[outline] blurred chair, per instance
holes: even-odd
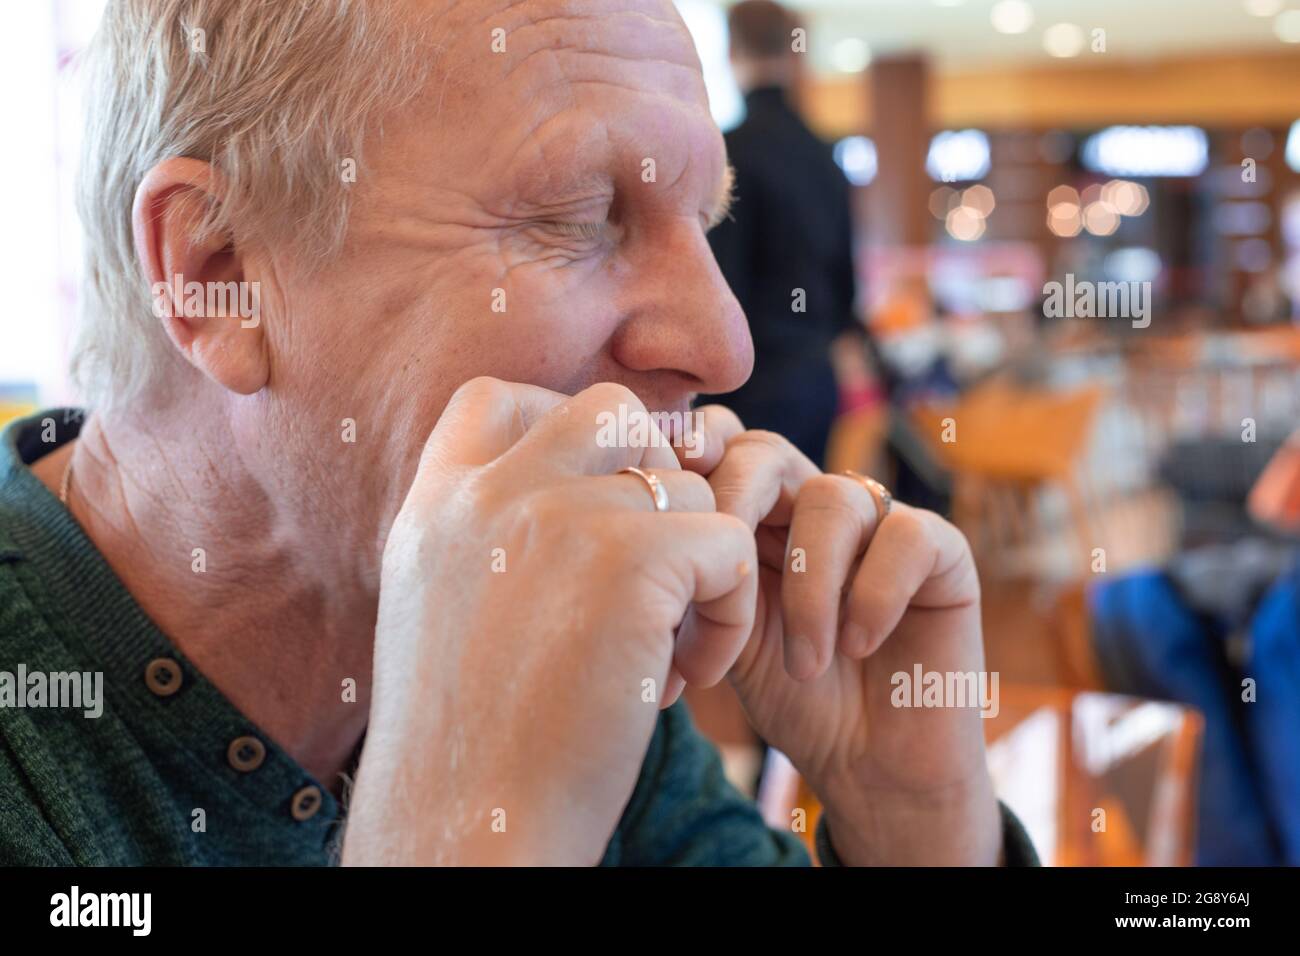
[[[840,415],[834,423],[828,443],[825,469],[828,473],[837,474],[849,469],[877,477],[888,486],[891,477],[884,474],[886,436],[889,429],[889,409],[885,403],[881,402],[865,407],[858,408]]]
[[[1075,582],[1066,587],[1053,603],[1048,613],[1050,628],[1061,686],[1077,690],[1104,690],[1105,686],[1093,641],[1086,586],[1083,582]]]
[[[1104,390],[1096,385],[1064,393],[1024,387],[997,380],[978,387],[952,404],[918,406],[911,411],[914,420],[936,455],[954,475],[953,519],[977,549],[1033,540],[1037,533],[1037,496],[1050,487],[1063,492],[1071,522],[1081,547],[1080,561],[1086,566],[1091,548],[1102,546],[1101,520],[1081,482],[1080,473]]]
[[[1196,801],[1203,720],[1196,710],[1176,704],[1110,694],[1021,686],[1003,688],[1001,711],[985,725],[990,765],[998,795],[1020,815],[1044,863],[1063,866],[1189,866],[1195,859]]]
[[[0,428],[12,421],[33,414],[39,407],[33,402],[6,398],[0,394]]]
[[[990,769],[998,796],[1013,808],[1026,827],[1045,866],[1186,866],[1193,862],[1197,781],[1203,722],[1197,711],[1179,705],[1102,693],[1003,684],[998,715],[984,722]],[[795,831],[812,851],[815,829],[822,808],[786,757],[770,751],[759,796],[759,809],[769,826],[789,831],[796,821],[804,829]]]

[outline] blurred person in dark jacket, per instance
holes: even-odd
[[[802,65],[793,37],[799,21],[773,0],[742,0],[729,13],[732,67],[745,99],[747,118],[724,139],[736,175],[733,214],[710,233],[710,243],[724,275],[748,318],[755,349],[754,374],[741,388],[717,399],[732,408],[748,427],[776,431],[786,436],[813,461],[822,462],[839,399],[830,356],[831,342],[855,325],[853,310],[855,294],[849,185],[827,146],[810,131],[789,102]]]

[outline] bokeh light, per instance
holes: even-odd
[[[1110,204],[1103,201],[1097,200],[1086,205],[1082,213],[1083,223],[1086,230],[1094,235],[1101,236],[1113,235],[1120,225],[1120,216]]]
[[[1080,208],[1077,202],[1062,201],[1054,204],[1049,208],[1047,222],[1049,230],[1058,237],[1067,238],[1077,236],[1082,230],[1083,225]]]
[[[953,238],[963,241],[974,241],[982,236],[986,228],[984,217],[979,214],[978,210],[962,205],[950,211],[946,219],[946,230]]]

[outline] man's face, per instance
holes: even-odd
[[[301,451],[355,494],[364,488],[390,519],[414,471],[420,448],[455,387],[477,374],[524,382],[571,394],[596,381],[613,380],[631,387],[651,409],[684,409],[695,393],[726,392],[744,383],[753,363],[746,321],[711,255],[705,235],[725,196],[727,172],[723,140],[710,116],[697,57],[688,33],[668,0],[538,0],[487,9],[482,2],[457,2],[436,23],[443,43],[430,84],[371,144],[358,169],[349,239],[340,260],[308,279],[289,262],[275,264],[286,315],[269,325],[282,413],[326,446]],[[360,456],[343,455],[336,436],[343,418],[356,420]]]

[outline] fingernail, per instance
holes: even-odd
[[[788,674],[797,680],[803,680],[809,678],[817,671],[817,657],[815,649],[809,639],[801,636],[788,637],[785,643],[785,664]]]

